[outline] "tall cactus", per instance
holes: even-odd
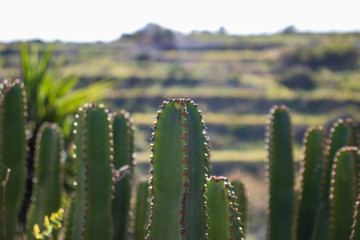
[[[320,195],[321,197],[321,205],[316,221],[313,238],[315,240],[328,240],[330,231],[329,227],[330,211],[330,202],[329,198],[330,190],[331,172],[333,163],[336,152],[342,147],[347,146],[358,146],[358,132],[354,122],[350,119],[339,119],[333,126],[330,130],[331,134],[329,138],[329,142],[327,147],[328,155],[326,159],[324,169]]]
[[[146,236],[147,232],[146,233],[146,228],[148,224],[150,212],[150,207],[149,203],[150,200],[149,185],[148,181],[143,181],[138,183],[136,194],[135,220],[134,229],[134,240],[144,240]]]
[[[331,208],[330,227],[330,240],[349,239],[352,231],[352,225],[354,221],[354,215],[356,199],[359,193],[359,156],[357,152],[359,150],[355,147],[344,147],[338,151],[334,159],[331,176],[330,201]]]
[[[2,209],[0,216],[0,239],[14,239],[17,216],[21,203],[24,192],[25,180],[26,138],[25,135],[25,127],[27,107],[26,96],[23,83],[19,80],[11,81],[4,80],[0,85],[1,89],[0,108],[0,161],[2,169],[1,173],[0,182],[2,184],[6,176],[3,172],[5,172],[7,168],[11,170],[5,189],[3,184],[0,185],[0,205]]]
[[[126,239],[128,224],[129,226],[129,216],[131,192],[131,185],[133,168],[134,136],[134,128],[129,113],[122,111],[113,115],[113,126],[112,124],[113,131],[114,153],[114,163],[115,171],[125,166],[129,167],[128,173],[121,179],[116,181],[115,186],[115,190],[112,208],[112,212],[114,225],[114,239],[119,240]]]
[[[62,179],[61,174],[61,160],[63,152],[63,140],[60,128],[56,124],[44,123],[38,132],[35,156],[35,171],[36,173],[35,190],[33,206],[31,210],[30,220],[28,226],[28,239],[35,239],[32,234],[33,225],[36,224],[42,226],[45,215],[49,216],[60,208],[61,200],[61,183]]]
[[[299,202],[299,210],[297,222],[297,240],[307,240],[311,239],[313,228],[315,223],[317,210],[320,205],[320,189],[325,156],[325,148],[326,132],[321,126],[316,128],[309,128],[304,137],[304,158],[302,164],[301,177],[302,175],[302,183],[301,198]]]
[[[206,239],[206,221],[204,197],[204,189],[208,148],[206,142],[204,122],[202,120],[202,116],[194,102],[187,99],[172,99],[163,104],[155,122],[152,137],[151,151],[152,177],[150,181],[152,197],[151,212],[148,239],[198,239],[196,240]]]
[[[77,175],[76,202],[74,206],[75,211],[72,230],[73,240],[82,239],[88,240],[97,239],[101,239],[108,240],[112,239],[112,217],[111,210],[113,186],[112,167],[112,139],[110,129],[111,122],[108,111],[101,105],[92,104],[94,105],[85,105],[84,108],[80,108],[75,117],[76,119],[74,133],[75,131],[75,152],[74,156],[77,164]]]
[[[235,195],[235,202],[237,206],[240,216],[242,228],[242,230],[244,234],[245,235],[247,231],[248,211],[248,201],[244,184],[240,181],[232,181],[231,184],[233,186],[233,190]]]
[[[237,208],[235,201],[235,196],[233,191],[233,187],[229,183],[228,178],[212,176],[209,180],[207,184],[207,189],[205,195],[207,199],[206,204],[207,204],[207,208],[206,212],[208,217],[207,222],[208,228],[208,232],[207,230],[209,240],[219,240],[217,239],[228,240],[232,239],[235,240],[244,240],[244,235],[242,229],[242,225],[240,219],[240,215]]]
[[[267,131],[268,155],[268,175],[270,195],[267,239],[272,240],[288,240],[293,238],[294,230],[293,228],[295,196],[294,191],[294,182],[295,176],[293,153],[293,143],[290,112],[285,106],[274,106],[270,112],[271,116]]]

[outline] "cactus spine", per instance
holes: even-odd
[[[285,106],[275,106],[270,111],[271,117],[267,132],[268,154],[268,175],[270,192],[269,213],[267,239],[272,240],[276,239],[279,240],[283,239],[286,240],[292,239],[293,235],[293,225],[295,196],[294,191],[294,176],[295,172],[294,168],[293,151],[293,142],[291,125],[290,112]]]
[[[35,223],[42,226],[45,215],[50,216],[52,213],[57,212],[60,207],[61,201],[61,161],[63,149],[63,138],[60,129],[57,124],[44,123],[38,132],[35,156],[35,170],[36,174],[35,189],[35,201],[33,202],[28,229],[28,239],[35,239],[32,235],[32,228]]]
[[[127,173],[122,179],[116,181],[115,186],[115,190],[112,208],[112,212],[114,225],[114,238],[119,240],[126,239],[126,237],[129,219],[130,202],[131,194],[131,186],[133,167],[133,154],[134,146],[133,142],[134,138],[133,134],[134,132],[134,128],[129,113],[122,111],[119,113],[113,115],[113,131],[114,153],[114,163],[115,171],[125,166],[129,167],[128,175]]]
[[[77,163],[77,179],[76,200],[75,207],[73,235],[72,239],[84,239],[88,240],[95,239],[112,239],[112,228],[111,201],[113,188],[112,167],[112,138],[109,113],[103,106],[95,105],[85,105],[84,108],[80,108],[76,116],[75,129],[75,159]]]
[[[206,138],[204,135],[204,123],[202,120],[202,116],[194,102],[187,99],[173,99],[168,102],[163,103],[162,110],[158,112],[157,120],[155,122],[151,148],[152,154],[150,162],[152,163],[152,177],[150,181],[150,185],[152,195],[151,212],[148,239],[195,239],[200,240],[206,238],[206,221],[204,197],[204,185],[206,181],[205,175],[206,171],[207,151]]]
[[[27,107],[26,96],[23,84],[20,80],[10,81],[4,80],[0,85],[1,89],[0,108],[0,159],[2,167],[2,173],[0,179],[1,184],[5,179],[6,175],[5,173],[7,168],[11,170],[6,186],[5,191],[3,184],[0,187],[0,205],[2,208],[0,216],[0,239],[14,239],[17,216],[21,203],[24,192],[25,180],[26,138],[25,135],[25,127]]]
[[[146,228],[148,224],[150,212],[150,204],[149,206],[150,200],[149,185],[148,181],[142,181],[144,182],[139,182],[137,187],[135,215],[134,237],[134,240],[144,240],[146,236]]]
[[[311,238],[318,208],[320,204],[320,190],[325,154],[325,139],[326,135],[325,130],[321,127],[316,128],[311,128],[305,133],[304,140],[304,158],[302,164],[302,171],[301,169],[302,181],[301,198],[299,202],[299,209],[297,223],[297,240],[307,240]]]

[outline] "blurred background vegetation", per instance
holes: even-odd
[[[302,136],[309,125],[322,125],[329,127],[338,117],[352,117],[355,121],[360,122],[360,61],[360,33],[301,33],[291,26],[285,29],[281,33],[270,35],[238,36],[228,35],[223,27],[217,32],[193,32],[187,35],[153,24],[149,24],[133,34],[127,34],[115,41],[106,43],[66,43],[58,41],[50,44],[35,39],[28,44],[35,46],[40,56],[52,55],[49,67],[53,69],[53,78],[60,79],[56,85],[45,85],[43,90],[61,97],[54,89],[58,89],[65,80],[70,84],[70,90],[79,90],[87,86],[104,82],[111,82],[111,91],[107,91],[104,102],[113,111],[125,109],[133,115],[137,127],[136,140],[137,163],[148,161],[151,126],[160,104],[169,97],[190,97],[196,101],[203,112],[211,141],[215,175],[233,168],[229,175],[240,176],[247,184],[255,187],[248,186],[249,191],[256,191],[250,201],[258,217],[265,214],[266,184],[261,184],[263,176],[263,162],[266,157],[263,140],[267,114],[273,104],[286,104],[293,113],[294,132],[297,159],[302,158],[300,147]],[[24,78],[24,67],[21,61],[21,42],[0,43],[0,78]],[[52,102],[51,109],[39,108],[40,113],[49,118],[58,117],[65,125],[68,102],[67,98],[62,102]],[[254,218],[250,232],[256,232],[256,227],[264,226],[261,218]],[[234,168],[234,164],[242,165],[242,168]]]

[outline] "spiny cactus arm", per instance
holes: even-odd
[[[185,230],[185,239],[205,239],[206,223],[206,219],[205,198],[204,194],[206,181],[206,177],[208,173],[207,166],[209,163],[208,155],[209,151],[205,129],[205,124],[201,113],[193,101],[187,101],[185,105],[187,113],[186,117],[188,126],[184,131],[184,140],[188,150],[185,154],[188,159],[188,163],[187,170],[185,165],[184,175],[189,177],[188,178],[187,182],[190,183],[188,187],[188,194],[184,200],[186,201],[185,206],[185,222],[184,226]]]
[[[187,99],[172,99],[168,102],[165,102],[158,114],[154,127],[152,150],[153,154],[150,161],[152,164],[151,193],[153,194],[148,239],[206,239],[205,207],[204,194],[206,154],[207,148],[204,142],[203,128],[204,128],[201,115],[196,106],[193,102]],[[189,211],[193,208],[194,212]]]
[[[124,175],[121,179],[116,181],[115,186],[114,198],[112,202],[112,211],[114,226],[114,239],[122,240],[126,238],[129,220],[130,201],[131,195],[131,186],[133,167],[133,156],[134,144],[133,140],[134,128],[130,114],[122,110],[121,112],[113,114],[113,122],[112,126],[113,130],[114,154],[114,168],[117,170],[125,166],[130,167],[127,171],[128,174]]]
[[[134,240],[144,240],[146,236],[147,232],[146,233],[146,228],[148,224],[150,212],[150,204],[149,206],[150,200],[149,185],[148,181],[142,181],[144,182],[139,182],[137,188],[135,214],[134,236]]]
[[[267,235],[267,239],[271,240],[292,239],[294,232],[293,228],[295,195],[294,190],[294,178],[295,172],[293,156],[293,146],[292,127],[290,113],[289,109],[282,105],[283,106],[274,106],[270,111],[271,116],[270,123],[267,127],[267,138],[266,140],[268,144],[268,174],[270,195],[268,224]]]
[[[349,239],[352,229],[353,219],[355,208],[356,197],[358,196],[358,177],[359,173],[357,147],[344,147],[339,150],[335,156],[332,172],[330,194],[331,214],[330,239]]]
[[[73,205],[74,205],[73,209],[74,213],[69,216],[69,217],[73,216],[73,220],[70,220],[73,224],[67,228],[72,228],[71,233],[71,238],[68,240],[77,239],[83,239],[83,227],[85,219],[85,162],[83,161],[84,157],[84,145],[85,141],[84,132],[84,110],[81,106],[78,111],[75,115],[74,130],[73,129],[74,139],[73,149],[74,151],[73,158],[75,162],[76,166],[76,180],[75,184],[76,188],[75,192],[76,192]]]
[[[354,222],[352,227],[352,231],[351,235],[350,240],[353,240],[360,239],[360,206],[360,195],[358,195],[356,203],[356,207],[354,215]]]
[[[238,181],[232,181],[231,184],[233,186],[233,190],[235,194],[235,203],[239,212],[241,221],[241,226],[244,234],[246,234],[247,229],[248,207],[248,201],[244,184],[242,182]]]
[[[233,188],[229,183],[227,178],[223,177],[212,176],[208,181],[207,185],[207,189],[205,193],[206,197],[206,204],[207,208],[206,212],[208,217],[207,220],[208,231],[207,229],[208,239],[211,240],[222,239],[226,240],[227,239],[240,240],[244,239],[244,235],[242,229],[240,219],[240,215],[236,206],[234,193]]]
[[[75,115],[74,132],[75,136],[74,155],[77,167],[77,180],[74,216],[73,239],[84,239],[88,240],[97,239],[112,239],[111,202],[113,183],[111,163],[112,159],[112,140],[110,128],[111,122],[109,116],[108,110],[101,105],[90,105],[86,104],[83,108],[79,108],[79,112]]]
[[[329,235],[330,203],[329,199],[330,189],[331,172],[334,159],[336,153],[341,147],[348,146],[358,146],[358,132],[355,123],[350,119],[340,119],[336,122],[335,122],[330,130],[330,135],[328,141],[327,149],[328,155],[326,158],[322,180],[320,196],[321,196],[321,206],[318,212],[314,230],[313,239],[316,240],[329,240]]]
[[[153,155],[150,160],[153,169],[151,170],[152,176],[150,180],[150,188],[153,196],[151,206],[151,212],[148,239],[172,239],[176,240],[181,238],[181,225],[180,225],[182,201],[183,198],[185,178],[183,174],[185,169],[183,161],[185,157],[184,146],[184,124],[183,107],[181,103],[176,101],[170,101],[169,103],[165,102],[160,113],[159,111],[158,119],[154,125],[153,142],[151,148]]]
[[[309,128],[305,134],[303,142],[304,142],[304,158],[302,164],[301,174],[302,178],[302,187],[301,198],[299,204],[299,210],[297,218],[297,240],[307,240],[311,239],[313,228],[315,223],[317,210],[320,205],[320,189],[325,156],[325,143],[326,131],[321,127],[317,127],[315,128]]]
[[[5,212],[0,215],[0,239],[14,239],[16,221],[22,198],[24,193],[25,179],[26,140],[25,134],[25,130],[27,111],[27,107],[26,96],[23,83],[19,80],[11,81],[4,80],[0,85],[3,89],[1,90],[0,107],[0,159],[3,173],[8,167],[11,171],[7,183],[5,195],[5,202],[3,202],[3,197],[0,198],[0,206],[4,206]],[[4,181],[6,174],[1,174],[0,179],[0,183]],[[0,194],[3,195],[3,185],[0,184]]]
[[[88,240],[97,239],[109,240],[113,238],[112,233],[113,228],[112,224],[111,205],[111,200],[113,191],[112,162],[113,153],[112,144],[113,146],[110,130],[111,119],[110,119],[108,110],[101,105],[93,105],[86,108],[83,119],[85,123],[84,130],[85,143],[83,148],[84,152],[85,172],[85,205],[87,208],[85,212],[84,239]]]
[[[61,159],[64,145],[60,128],[56,124],[44,123],[40,128],[38,133],[36,142],[35,165],[36,178],[35,185],[35,190],[33,206],[31,211],[28,229],[28,239],[34,239],[32,232],[33,225],[36,224],[42,226],[45,215],[49,216],[60,208],[61,200],[61,184],[62,180],[61,173]]]

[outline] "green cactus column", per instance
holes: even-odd
[[[248,199],[247,197],[245,188],[244,183],[243,183],[239,181],[232,181],[231,184],[233,186],[233,190],[236,198],[235,197],[235,202],[237,206],[238,211],[240,215],[241,223],[243,232],[245,235],[247,231],[248,211]]]
[[[316,221],[313,237],[314,240],[328,240],[330,231],[329,227],[330,225],[330,202],[329,198],[330,190],[331,173],[335,155],[338,150],[342,147],[347,146],[358,146],[358,132],[354,122],[350,119],[339,119],[333,126],[330,130],[330,136],[328,141],[327,152],[328,156],[327,156],[324,169],[322,182],[320,195],[321,197],[321,206],[318,211],[318,215]]]
[[[208,240],[216,240],[220,239],[225,240],[243,240],[244,238],[240,216],[235,201],[235,194],[233,190],[233,186],[230,185],[227,178],[223,177],[212,176],[207,183],[207,189],[205,195],[207,200],[206,201],[207,210],[206,211],[208,217],[207,222],[208,228],[207,232],[208,236]]]
[[[25,127],[27,107],[26,96],[23,83],[19,80],[11,81],[4,80],[0,85],[1,89],[0,108],[0,154],[1,172],[0,183],[2,183],[6,176],[6,169],[10,169],[11,171],[7,182],[5,192],[3,184],[0,184],[0,206],[2,206],[0,217],[0,239],[14,239],[15,233],[15,227],[18,214],[24,192],[25,180],[25,172],[26,146]]]
[[[188,239],[201,240],[206,238],[206,222],[204,193],[204,189],[207,157],[208,148],[206,142],[204,122],[202,120],[202,116],[194,102],[187,99],[172,99],[168,102],[163,103],[162,110],[158,112],[157,120],[155,122],[151,148],[152,154],[151,158],[152,168],[151,172],[152,176],[150,181],[152,197],[151,212],[148,239],[156,240],[163,239]]]
[[[304,158],[302,164],[301,177],[302,175],[302,187],[301,198],[299,202],[299,208],[297,224],[297,240],[307,240],[311,239],[316,219],[316,214],[320,205],[320,190],[325,157],[326,133],[322,127],[318,127],[316,128],[309,128],[304,137]]]
[[[359,164],[358,162],[359,156],[357,152],[359,150],[355,147],[344,147],[338,151],[334,159],[331,176],[330,201],[331,208],[330,229],[330,239],[333,240],[349,239],[351,235],[353,222],[354,222],[354,216],[356,199],[359,192],[359,184],[358,180],[359,176]]]
[[[295,197],[294,190],[294,183],[295,175],[293,153],[293,145],[292,128],[290,116],[290,111],[284,106],[275,106],[270,111],[271,116],[266,135],[267,135],[266,141],[268,145],[268,176],[270,196],[269,209],[267,236],[267,240],[289,240],[293,238],[294,234],[293,226]]]
[[[135,216],[134,233],[134,240],[144,240],[147,235],[147,233],[146,229],[148,225],[150,212],[150,200],[149,185],[148,181],[144,181],[138,183],[136,194]]]
[[[73,240],[83,239],[88,240],[97,239],[109,240],[113,238],[113,227],[111,210],[113,187],[112,166],[112,140],[110,128],[111,122],[108,111],[101,105],[94,104],[92,105],[85,105],[84,108],[80,108],[75,117],[76,119],[74,132],[75,136],[74,155],[77,166],[77,178],[76,195],[74,207],[75,214],[73,222],[72,237]]]
[[[37,136],[35,158],[35,176],[36,174],[34,201],[31,209],[30,220],[28,226],[28,239],[35,239],[32,234],[33,224],[37,224],[42,228],[45,215],[49,216],[53,213],[57,212],[60,207],[61,201],[61,187],[62,183],[61,170],[61,160],[63,152],[63,140],[60,128],[56,124],[44,123],[40,128]],[[52,235],[56,240],[56,235]]]
[[[129,222],[131,190],[131,185],[133,168],[134,162],[133,163],[134,141],[134,127],[132,123],[132,118],[130,118],[130,114],[124,111],[122,111],[113,115],[113,122],[112,126],[113,130],[114,154],[114,165],[115,171],[125,166],[129,167],[126,175],[121,179],[116,181],[115,186],[115,190],[112,208],[112,212],[114,225],[114,239],[119,240],[125,239],[128,234]]]

